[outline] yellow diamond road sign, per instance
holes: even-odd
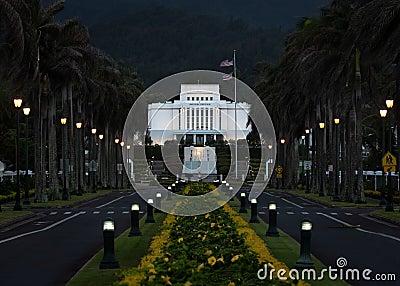
[[[382,166],[396,166],[397,164],[397,160],[395,156],[389,152],[388,152],[383,156],[382,161]]]
[[[389,152],[387,152],[382,158],[382,165],[385,173],[386,172],[394,172],[396,171],[397,161],[396,157],[392,154]]]

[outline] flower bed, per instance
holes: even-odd
[[[194,285],[278,285],[283,282],[277,280],[271,281],[262,281],[258,279],[257,272],[266,263],[270,263],[276,268],[288,268],[271,255],[264,243],[240,216],[228,206],[224,207],[205,215],[192,217],[175,217],[169,214],[164,224],[164,229],[160,236],[155,237],[150,247],[149,254],[143,258],[139,267],[125,272],[123,280],[118,285],[183,285],[187,286]],[[212,190],[210,185],[197,186],[193,188],[197,193],[202,192],[201,188]]]

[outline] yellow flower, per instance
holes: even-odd
[[[235,286],[235,283],[234,282],[230,282],[229,281],[228,286]]]
[[[153,268],[149,270],[149,273],[156,274],[157,274],[156,270]]]
[[[178,239],[178,243],[184,242],[182,241],[184,240],[183,237],[181,237]]]
[[[170,279],[170,277],[162,275],[161,277],[167,286],[168,285],[172,285],[172,284],[169,279]]]
[[[166,263],[170,260],[169,259],[168,257],[165,257],[164,260]]]
[[[153,280],[157,277],[155,275],[151,275],[150,277],[149,275],[149,281],[155,281]]]
[[[222,255],[221,256],[221,257],[216,260],[219,262],[220,262],[224,263],[224,259]]]
[[[208,212],[205,216],[206,219],[208,219],[210,215],[209,214]]]
[[[213,253],[211,249],[210,251],[209,248],[204,254],[208,256],[209,256]]]
[[[236,255],[232,257],[231,261],[232,263],[238,260],[242,255]]]
[[[208,262],[212,267],[216,262],[217,261],[216,258],[214,256],[212,256],[208,258]]]
[[[203,263],[199,265],[196,269],[198,272],[202,269],[204,268],[204,263]]]
[[[200,234],[199,233],[197,237],[200,238],[203,236]]]
[[[211,223],[211,227],[212,229],[215,225],[215,223]]]
[[[189,281],[188,281],[183,285],[186,286],[192,286],[192,283]]]
[[[203,236],[202,240],[203,242],[206,238],[206,235],[204,235],[204,238]]]

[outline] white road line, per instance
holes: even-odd
[[[265,194],[272,197],[278,197],[275,195],[273,195],[267,192],[264,192],[261,194]]]
[[[82,211],[81,214],[86,214],[86,211]]]
[[[52,212],[48,215],[56,215],[58,213],[56,212]]]
[[[64,212],[64,215],[68,215],[72,213],[73,212],[67,211],[69,212]]]
[[[300,212],[304,215],[309,215],[309,212]]]
[[[328,207],[318,203],[314,202],[302,197],[297,197],[300,199],[310,204],[311,205],[318,205],[322,207],[323,208],[328,208]]]
[[[299,208],[303,209],[304,207],[290,201],[283,198],[281,198],[282,200]]]
[[[294,212],[287,212],[288,215],[294,215]]]
[[[400,242],[400,238],[385,234],[369,231],[359,228],[357,228],[355,229],[361,232],[372,234],[380,236],[387,238],[392,239],[396,241]]]
[[[352,216],[354,214],[350,213],[345,213],[346,216]]]
[[[260,210],[259,214],[263,214],[264,215],[266,213],[261,211]]]
[[[129,214],[129,211],[124,211],[121,213],[125,214]]]
[[[262,207],[262,209],[269,209],[269,207]]]
[[[107,214],[114,214],[114,211],[108,211]]]
[[[46,231],[55,227],[63,223],[80,215],[81,215],[81,213],[77,213],[73,215],[57,222],[42,229],[37,230],[21,234],[5,239],[0,241],[0,244],[17,239],[23,237],[31,235],[37,233],[41,232]]]
[[[143,214],[144,212],[143,211],[139,211],[139,214]]]
[[[96,207],[97,208],[101,208],[110,204],[119,200],[123,198],[125,198],[125,196],[122,196],[118,198],[107,203]]]
[[[101,213],[98,211],[93,211],[93,215],[94,213],[95,215]]]
[[[385,234],[376,232],[368,231],[358,227],[354,229],[356,230],[365,233],[371,234],[384,237],[387,238],[400,242],[400,238]],[[319,213],[319,214],[324,216],[339,223],[349,227],[353,227],[353,226],[341,220],[335,218],[328,215],[327,214]]]
[[[339,214],[337,213],[333,212],[329,214],[337,216]]]

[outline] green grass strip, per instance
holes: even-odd
[[[128,237],[129,229],[122,233],[119,237],[115,239],[115,255],[120,265],[120,269],[100,270],[99,267],[100,262],[103,257],[103,249],[98,252],[67,284],[69,286],[102,286],[111,285],[118,280],[121,271],[134,267],[137,267],[142,257],[147,254],[148,248],[153,237],[159,233],[166,215],[162,213],[155,213],[154,216],[156,223],[144,223],[145,215],[140,222],[140,228],[143,236]]]
[[[393,220],[400,222],[400,212],[396,210],[393,212],[387,212],[383,210],[377,210],[371,213],[374,214]]]
[[[70,200],[58,200],[50,201],[42,203],[37,203],[31,202],[30,207],[36,208],[38,207],[42,208],[53,207],[67,207],[77,203],[86,201],[99,197],[106,195],[112,192],[112,190],[97,190],[97,192],[95,193],[85,193],[81,196],[71,195],[69,199]]]
[[[0,211],[0,224],[5,224],[10,221],[12,221],[19,218],[33,213],[29,211],[15,211],[8,209],[4,209],[4,207],[1,213]]]

